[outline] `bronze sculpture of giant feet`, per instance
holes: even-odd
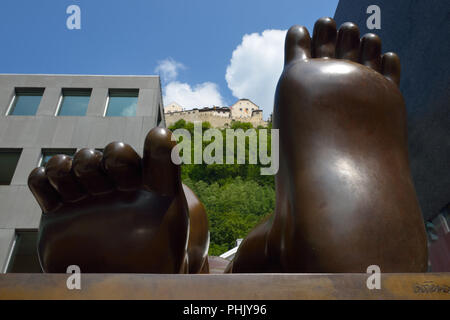
[[[276,176],[276,207],[273,216],[255,228],[241,244],[233,262],[228,268],[229,272],[365,272],[370,265],[378,265],[382,272],[423,272],[427,270],[427,242],[423,220],[410,173],[408,159],[405,105],[398,87],[400,76],[400,63],[396,53],[381,54],[381,39],[374,34],[366,34],[360,40],[358,27],[352,23],[344,23],[337,32],[335,21],[330,18],[321,18],[315,24],[312,40],[306,27],[294,26],[288,30],[285,45],[285,65],[276,90],[272,126],[280,130],[280,169]]]
[[[81,272],[94,273],[191,273],[208,272],[207,256],[209,240],[207,217],[204,208],[193,192],[181,183],[180,167],[171,162],[171,150],[175,144],[168,129],[158,127],[151,130],[146,137],[142,159],[129,145],[118,142],[109,143],[103,153],[92,149],[82,149],[76,153],[73,159],[64,155],[58,155],[51,158],[45,168],[41,167],[34,169],[29,176],[28,184],[43,211],[39,232],[38,252],[42,268],[46,272],[65,272],[69,265],[79,265]]]

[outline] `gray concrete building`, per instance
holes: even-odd
[[[160,80],[158,76],[39,75],[0,74],[0,272],[38,272],[35,242],[41,211],[28,188],[27,179],[32,169],[44,163],[53,155],[59,153],[72,154],[78,149],[85,147],[102,149],[111,141],[122,141],[131,145],[141,156],[145,136],[150,129],[156,126],[165,126]]]

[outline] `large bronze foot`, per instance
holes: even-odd
[[[207,255],[209,239],[207,218],[203,206],[192,191],[181,183],[180,167],[171,162],[171,151],[175,143],[171,139],[171,132],[163,128],[154,128],[146,136],[143,159],[128,144],[113,142],[106,146],[103,154],[97,150],[83,149],[76,153],[73,160],[66,155],[58,155],[51,158],[45,168],[41,167],[34,169],[30,174],[28,184],[43,211],[39,232],[38,253],[42,267],[45,272],[65,272],[69,265],[79,265],[81,272],[96,273],[152,273],[207,272]]]
[[[365,272],[369,265],[378,265],[382,272],[423,272],[427,270],[427,242],[423,220],[410,173],[408,159],[405,105],[398,87],[400,76],[399,58],[393,53],[381,54],[381,39],[373,34],[367,34],[360,39],[358,27],[351,23],[344,23],[337,32],[335,22],[330,18],[322,18],[315,23],[312,40],[305,27],[293,26],[288,31],[285,44],[285,65],[276,90],[272,127],[280,129],[280,169],[276,177],[276,191],[277,201],[274,215],[252,231],[242,243],[229,270],[233,272]]]

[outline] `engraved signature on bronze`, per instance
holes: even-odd
[[[432,293],[450,293],[450,286],[445,284],[437,284],[432,281],[425,281],[421,284],[417,283],[414,286],[414,293],[418,294],[421,293],[427,293],[425,294]]]

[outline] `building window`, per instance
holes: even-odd
[[[8,185],[11,183],[17,164],[21,154],[22,149],[0,149],[0,185]]]
[[[106,112],[105,116],[120,116],[124,117],[131,116],[136,116],[136,112],[138,99],[139,91],[138,89],[110,89],[108,99]]]
[[[71,157],[76,153],[76,149],[44,149],[42,152],[42,153],[38,166],[40,166],[45,167],[45,166],[50,159],[52,157],[59,154],[63,154],[67,155]]]
[[[8,115],[18,115],[20,116],[35,115],[43,95],[44,89],[42,88],[15,88],[15,94],[11,102],[11,105],[9,109]]]
[[[63,89],[62,92],[61,101],[59,105],[59,109],[57,112],[57,116],[85,116],[88,106],[91,94],[92,89]]]
[[[27,231],[16,231],[15,238],[7,261],[6,270],[4,270],[8,273],[42,273],[37,252],[37,244],[38,234],[37,230],[29,230]]]

